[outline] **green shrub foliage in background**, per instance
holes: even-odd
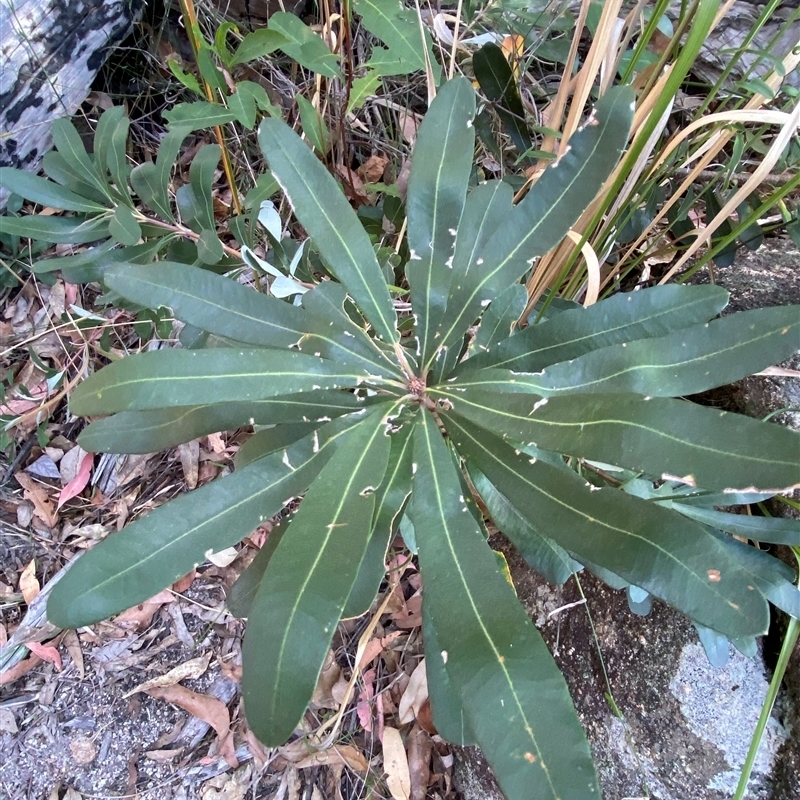
[[[797,307],[780,307],[717,317],[728,297],[718,286],[665,286],[617,295],[588,308],[558,301],[544,319],[521,329],[515,324],[527,300],[521,280],[535,259],[560,241],[612,171],[626,145],[634,104],[630,89],[609,90],[564,153],[514,206],[511,186],[498,180],[471,188],[476,94],[465,78],[443,84],[419,131],[406,202],[412,318],[396,311],[368,236],[337,185],[307,145],[279,119],[265,119],[258,135],[270,168],[334,278],[315,285],[297,306],[246,288],[210,270],[164,260],[151,265],[118,263],[104,271],[107,286],[136,304],[171,307],[178,318],[210,334],[207,348],[164,350],[126,357],[89,377],[72,395],[72,412],[86,416],[113,415],[90,424],[79,441],[87,451],[149,452],[219,430],[254,424],[258,430],[239,451],[234,473],[166,504],[84,554],[52,590],[47,616],[61,628],[88,625],[147,599],[204,561],[206,554],[233,545],[302,494],[299,510],[279,527],[231,593],[231,610],[246,617],[243,689],[248,723],[263,742],[278,746],[292,736],[306,709],[339,619],[367,611],[384,577],[384,557],[402,516],[423,577],[428,683],[435,725],[449,742],[480,744],[509,800],[600,797],[589,749],[562,676],[490,548],[476,496],[533,567],[557,582],[583,566],[628,589],[634,604],[657,596],[691,617],[707,641],[727,638],[746,652],[768,627],[768,600],[800,617],[800,597],[784,564],[728,535],[800,545],[800,528],[793,522],[728,515],[713,507],[753,501],[800,483],[800,436],[787,429],[678,399],[737,379],[789,357],[797,348],[800,319]]]

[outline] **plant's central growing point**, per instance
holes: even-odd
[[[413,375],[408,382],[408,392],[420,401],[424,398],[426,389],[426,382],[421,378]]]

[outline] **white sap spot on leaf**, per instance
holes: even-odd
[[[441,657],[444,664],[446,664],[448,660],[448,653],[446,650],[442,650],[444,651],[441,651]]]
[[[476,262],[476,265],[480,266],[481,265],[484,263],[484,259],[482,258],[478,258]]]
[[[529,463],[532,465],[536,463],[538,458],[534,457],[530,459],[529,458]]]
[[[347,337],[354,338],[354,334],[348,331],[343,331],[343,335]]]
[[[416,473],[417,469],[417,463],[413,462],[411,466],[412,471],[412,475],[414,475]]]
[[[533,413],[539,409],[541,407],[547,404],[548,402],[548,398],[542,398],[534,404],[531,413]]]
[[[319,450],[320,444],[319,446],[318,432],[315,430],[313,433],[313,437],[312,452],[316,454]]]
[[[290,463],[287,450],[283,451],[282,463],[283,463],[293,471],[296,469]]]
[[[374,486],[367,486],[360,492],[360,496],[369,496],[375,493],[376,489]]]
[[[450,235],[454,237],[457,236],[457,229],[451,228],[449,230]]]
[[[422,258],[417,254],[415,250],[412,249],[410,252],[409,259],[412,260],[422,260]]]
[[[326,422],[331,421],[331,417],[327,416],[320,416],[322,417],[318,417],[316,421],[321,422]]]
[[[250,425],[255,425],[255,419],[252,417],[250,417],[248,423]]]
[[[491,304],[491,299],[485,299],[481,301],[480,305],[485,308]]]

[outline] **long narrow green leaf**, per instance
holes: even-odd
[[[92,423],[79,435],[79,443],[88,452],[129,453],[150,453],[157,452],[211,433],[233,430],[246,425],[272,425],[281,423],[322,422],[355,411],[364,406],[364,400],[351,392],[332,390],[322,390],[318,392],[281,396],[260,400],[177,407],[147,411],[124,411]]]
[[[594,350],[639,339],[666,335],[689,325],[706,322],[720,312],[728,302],[728,293],[719,286],[688,286],[668,285],[627,293],[617,294],[586,309],[580,308],[562,312],[546,322],[530,326],[504,340],[486,352],[479,352],[460,365],[456,372],[463,373],[490,366],[528,372],[540,371],[549,365],[575,358]]]
[[[70,169],[83,181],[94,187],[102,195],[110,198],[109,186],[97,168],[92,157],[88,153],[81,137],[71,120],[61,117],[53,122],[51,130],[54,145]]]
[[[465,388],[445,395],[457,413],[511,441],[534,444],[539,447],[672,479],[709,489],[783,490],[800,484],[800,434],[783,427],[679,400],[620,394],[584,394],[539,399],[537,395],[490,392]]]
[[[227,348],[204,350],[163,350],[134,355],[109,365],[79,385],[72,396],[70,405],[73,413],[81,415],[108,414],[120,411],[154,409],[216,402],[258,400],[285,394],[314,390],[354,387],[371,378],[368,372],[354,367],[341,366],[333,362],[294,351],[254,350],[235,350]]]
[[[562,157],[547,168],[522,201],[515,207],[508,206],[504,219],[479,254],[481,265],[469,281],[464,281],[452,292],[449,302],[460,313],[442,332],[441,342],[450,345],[461,336],[477,317],[482,309],[529,269],[533,259],[546,253],[560,241],[588,206],[616,165],[626,145],[633,112],[634,98],[629,87],[614,87],[599,100],[591,117],[570,140],[569,147]]]
[[[394,356],[387,355],[362,327],[353,322],[344,309],[346,293],[342,285],[332,281],[325,281],[303,295],[303,308],[307,311],[305,320],[306,334],[298,343],[301,351],[347,364],[359,366],[386,377],[403,380],[403,375]]]
[[[734,535],[760,542],[800,547],[800,521],[792,518],[757,516],[753,515],[729,513],[673,501],[667,500],[658,502],[658,504],[674,510],[694,520]]]
[[[85,198],[58,184],[28,172],[10,167],[0,167],[0,185],[12,192],[29,201],[48,207],[68,211],[91,213],[105,212],[109,207],[94,202]]]
[[[130,203],[128,187],[127,182],[131,169],[127,162],[127,155],[126,148],[130,122],[126,115],[124,106],[114,106],[103,112],[99,120],[94,140],[94,152],[96,161],[101,174],[109,173],[115,184],[121,199],[125,198],[126,202]]]
[[[701,624],[732,637],[762,634],[768,625],[768,610],[763,598],[752,590],[747,576],[743,575],[737,563],[703,527],[656,505],[614,489],[595,489],[576,475],[571,478],[550,465],[531,461],[495,436],[448,413],[445,422],[462,455],[476,464],[495,486],[500,486],[505,496],[535,529],[543,530],[577,558],[607,569],[675,606]]]
[[[171,584],[204,560],[206,554],[233,545],[284,508],[288,499],[304,491],[334,451],[337,436],[341,435],[342,421],[336,420],[329,424],[319,437],[310,436],[281,453],[272,455],[174,500],[107,538],[81,558],[57,585],[48,602],[48,618],[61,628],[79,627],[99,621],[147,599]]]
[[[540,574],[550,583],[561,585],[573,574],[581,569],[581,564],[576,561],[558,544],[550,537],[542,534],[530,524],[527,520],[475,465],[469,464],[469,472],[473,485],[483,500],[495,525],[511,542],[530,567]]]
[[[377,332],[386,342],[393,343],[399,340],[392,301],[367,233],[334,180],[303,141],[280,119],[264,119],[259,129],[259,142],[273,172],[293,206],[296,216],[314,242],[329,269],[346,288]]]
[[[437,731],[446,741],[459,746],[468,746],[478,744],[475,736],[470,729],[462,706],[460,694],[450,679],[445,663],[441,657],[442,649],[437,639],[435,626],[431,623],[430,614],[423,614],[422,630],[426,656],[426,674],[431,711]]]
[[[211,333],[250,344],[281,348],[294,346],[306,332],[304,311],[286,302],[247,288],[230,279],[200,268],[168,261],[160,261],[152,265],[120,264],[105,273],[106,284],[124,297],[146,307],[168,306],[172,308],[177,318]]]
[[[441,87],[423,120],[414,150],[406,203],[410,257],[406,270],[411,289],[411,299],[415,315],[420,359],[426,372],[438,343],[433,335],[446,306],[453,274],[453,258],[473,160],[475,132],[472,124],[475,113],[475,92],[467,79],[460,77],[448,82]]]
[[[231,613],[238,618],[247,618],[270,561],[280,541],[294,517],[289,516],[281,519],[269,532],[267,540],[253,560],[230,588],[226,598],[226,604]]]
[[[399,522],[399,517],[411,492],[412,432],[413,426],[409,421],[391,437],[391,449],[384,479],[376,494],[373,530],[355,581],[342,614],[343,618],[356,617],[366,613],[375,599],[379,587],[386,573],[385,561],[387,551]]]
[[[254,600],[243,648],[243,694],[248,723],[260,740],[274,746],[287,741],[305,711],[369,540],[376,491],[386,468],[390,447],[385,406],[372,412],[347,434],[336,453],[313,483],[270,562]]]
[[[26,237],[42,242],[57,244],[61,243],[80,244],[97,241],[109,237],[109,216],[101,216],[85,218],[79,217],[60,217],[40,215],[36,214],[19,217],[5,215],[0,217],[0,234]]]
[[[502,49],[496,43],[488,43],[473,55],[473,65],[475,76],[488,100],[493,104],[502,123],[513,142],[520,156],[532,149],[533,145],[525,120],[526,114],[517,87],[513,71]]]
[[[452,385],[471,385],[496,391],[528,392],[546,396],[580,392],[629,393],[665,397],[695,394],[735,381],[788,358],[800,349],[800,306],[782,306],[742,312],[661,337],[644,339],[595,350],[577,358],[561,362],[536,373],[519,373],[491,368],[469,373]]]
[[[443,663],[449,678],[460,697],[469,727],[486,755],[508,800],[570,799],[581,800],[599,792],[585,736],[573,709],[564,679],[541,638],[514,594],[465,503],[458,471],[432,416],[425,412],[418,421],[414,445],[415,474],[412,507],[424,587],[423,615],[429,617],[438,648],[427,657]]]

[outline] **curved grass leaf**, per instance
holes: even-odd
[[[626,145],[632,119],[634,99],[629,87],[616,87],[609,90],[598,102],[593,114],[576,134],[570,138],[569,147],[562,157],[546,169],[522,201],[516,206],[507,208],[502,221],[480,252],[481,270],[475,270],[470,280],[462,282],[452,293],[449,302],[459,313],[441,332],[442,343],[451,343],[462,335],[477,317],[481,309],[522,276],[529,269],[533,259],[547,252],[559,242],[593,199],[615,167]]]
[[[780,426],[678,400],[665,398],[645,398],[634,395],[582,394],[540,399],[536,395],[490,392],[467,388],[446,394],[453,411],[513,442],[531,443],[539,447],[672,479],[709,489],[783,490],[800,484],[800,434]]]
[[[638,340],[593,351],[577,358],[555,364],[536,374],[507,373],[484,388],[502,391],[503,382],[512,391],[536,393],[545,396],[576,392],[621,392],[666,397],[695,394],[735,381],[788,358],[800,349],[800,306],[783,306],[745,311],[661,337]],[[482,370],[481,375],[496,370]]]
[[[444,312],[453,275],[453,257],[473,161],[475,132],[472,124],[475,113],[475,92],[467,79],[460,77],[443,84],[424,119],[414,148],[406,202],[410,256],[406,269],[416,321],[416,328],[423,371],[427,371],[437,345],[434,335],[438,320]]]
[[[495,436],[448,413],[445,423],[462,456],[475,463],[495,486],[501,486],[504,495],[534,528],[547,534],[578,559],[600,566],[673,605],[701,624],[732,637],[762,634],[768,625],[768,610],[763,598],[753,590],[737,562],[715,538],[707,534],[703,527],[656,505],[614,489],[598,489],[589,485],[576,475],[571,478],[550,465],[531,461]]]
[[[377,409],[349,431],[334,455],[311,486],[272,558],[253,602],[243,648],[243,694],[248,723],[258,738],[272,747],[287,741],[306,709],[369,540],[376,492],[385,470],[390,446],[385,416],[387,407]]]
[[[364,400],[351,392],[332,390],[322,390],[317,392],[274,397],[262,400],[167,408],[148,411],[124,411],[91,423],[79,436],[79,442],[86,452],[130,453],[153,453],[220,431],[229,431],[247,425],[272,425],[281,423],[322,422],[356,411],[364,405]]]
[[[280,119],[264,119],[259,129],[259,142],[273,172],[293,206],[296,216],[314,242],[329,269],[345,287],[376,331],[385,341],[393,343],[399,340],[392,301],[367,233],[334,180],[303,141]]]
[[[487,352],[477,353],[457,368],[459,374],[489,366],[528,372],[539,371],[552,364],[569,360],[598,349],[639,339],[666,335],[689,325],[705,322],[721,311],[728,302],[728,292],[717,286],[688,286],[668,285],[627,293],[620,293],[589,307],[564,311],[545,322],[530,326],[499,343]]]
[[[339,420],[330,424],[329,437],[316,447],[313,436],[295,444],[282,453],[276,453],[174,500],[109,537],[83,556],[57,585],[48,602],[48,618],[61,628],[79,627],[99,621],[147,599],[171,584],[204,560],[206,554],[235,544],[282,509],[289,499],[304,491],[334,451]]]
[[[440,660],[461,702],[468,725],[493,768],[498,781],[509,800],[569,799],[582,800],[599,791],[585,736],[573,708],[564,679],[539,634],[518,601],[464,501],[458,470],[431,414],[423,412],[417,422],[414,445],[415,472],[412,506],[424,586],[424,615],[428,617],[435,636],[437,648],[427,658]]]
[[[25,171],[9,167],[0,167],[0,185],[10,191],[29,201],[46,207],[69,211],[88,213],[106,212],[108,207],[87,199],[58,184]]]
[[[413,425],[407,422],[400,430],[392,435],[390,454],[384,478],[376,494],[373,529],[355,581],[342,614],[343,618],[357,617],[365,613],[373,603],[386,572],[385,562],[387,550],[398,525],[400,515],[411,492],[412,436]]]
[[[493,484],[475,466],[469,465],[469,472],[472,483],[484,502],[496,527],[511,541],[518,552],[533,569],[544,577],[550,583],[561,585],[574,573],[580,570],[582,565],[576,561],[558,544],[550,537],[539,533]]]
[[[230,279],[200,268],[170,261],[160,261],[152,265],[119,264],[105,274],[106,284],[124,297],[146,307],[169,306],[177,318],[211,333],[249,344],[281,348],[294,346],[306,332],[304,311],[286,302],[247,288]]]
[[[368,372],[293,351],[217,349],[204,350],[163,350],[134,355],[111,364],[81,383],[73,393],[70,404],[73,413],[84,416],[114,413],[120,411],[153,409],[218,402],[256,400],[297,392],[358,386],[370,377]]]

